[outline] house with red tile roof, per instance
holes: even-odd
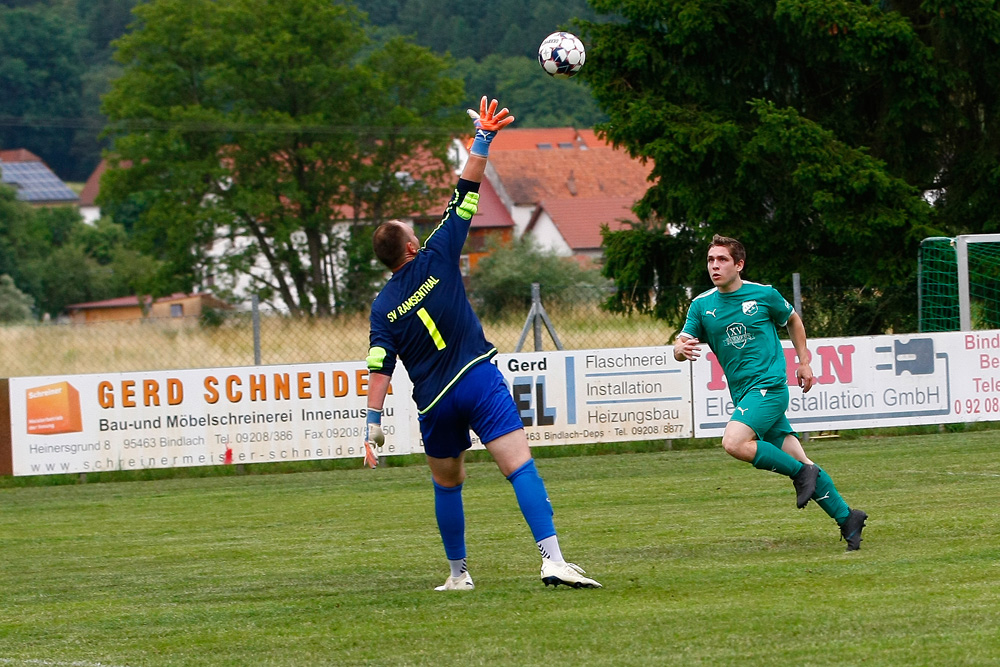
[[[572,256],[585,265],[592,265],[600,262],[603,256],[601,228],[605,225],[612,230],[628,228],[628,223],[638,221],[631,209],[636,201],[631,197],[602,197],[598,198],[567,198],[546,200],[537,204],[524,233],[534,239],[539,247],[561,256]]]
[[[637,219],[630,209],[646,192],[652,167],[601,140],[594,131],[571,128],[526,129],[508,128],[498,134],[491,145],[487,179],[503,202],[513,220],[515,236],[529,235],[543,247],[563,256],[573,256],[582,261],[598,260],[602,255],[600,229],[605,223],[612,229],[619,229]]]

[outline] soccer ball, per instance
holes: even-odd
[[[552,33],[543,40],[538,49],[538,62],[548,75],[558,78],[567,78],[576,74],[584,65],[586,56],[584,46],[580,39],[571,33],[561,31]]]

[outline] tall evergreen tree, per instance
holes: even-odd
[[[627,250],[650,246],[625,240],[632,233],[663,237],[668,224],[682,232],[667,266],[657,267],[659,288],[682,268],[691,282],[704,282],[703,249],[713,231],[741,238],[748,247],[750,276],[788,288],[792,272],[801,272],[805,294],[813,299],[805,314],[815,334],[863,334],[912,328],[916,306],[914,284],[916,249],[922,237],[946,232],[995,231],[1000,225],[1000,71],[1000,8],[977,0],[858,2],[843,0],[775,0],[749,3],[732,0],[703,4],[680,1],[591,0],[597,11],[622,17],[621,22],[582,22],[581,32],[590,45],[588,66],[582,73],[611,119],[602,128],[613,142],[654,163],[656,181],[637,209],[649,227],[606,237],[620,262],[607,268],[614,277],[639,275],[652,259]],[[618,305],[628,307],[632,285],[619,281]]]

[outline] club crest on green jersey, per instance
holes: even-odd
[[[742,303],[742,310],[744,314],[749,315],[755,315],[758,311],[758,305],[756,300],[750,300]]]
[[[749,333],[746,326],[742,323],[734,323],[726,326],[726,344],[737,349],[742,349],[746,345],[748,341],[753,340],[753,335]]]

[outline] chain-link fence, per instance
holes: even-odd
[[[209,324],[196,318],[147,319],[86,324],[52,323],[0,327],[0,376],[13,377],[255,365],[255,334],[252,313],[230,313],[219,322]],[[312,363],[326,361],[362,360],[368,352],[368,315],[322,319],[298,319],[272,313],[260,313],[258,330],[260,362],[264,364]],[[665,345],[674,328],[645,316],[610,314],[599,307],[607,292],[594,288],[582,288],[574,299],[551,305],[545,303],[544,286],[541,291],[546,313],[564,349],[577,349]],[[483,322],[487,338],[502,352],[514,352],[528,322],[529,308]],[[546,329],[542,327],[542,349],[553,350],[557,347]],[[532,327],[524,338],[523,350],[534,350],[535,338]]]
[[[0,377],[13,377],[254,365],[257,352],[263,365],[360,360],[368,354],[368,314],[327,319],[298,319],[274,313],[260,313],[257,330],[250,312],[228,313],[224,318],[170,318],[83,324],[54,323],[0,327]],[[609,296],[608,288],[591,286],[562,290],[558,297],[547,298],[542,285],[540,303],[563,349],[590,349],[666,345],[674,332],[674,325],[647,316],[614,314],[600,308]],[[803,285],[801,299],[808,336],[815,337],[864,335],[892,330],[899,334],[916,330],[916,286],[900,286],[876,290],[839,288],[817,291]],[[502,317],[482,320],[487,337],[503,353],[533,349],[539,340],[542,350],[558,349],[546,326],[537,320],[529,298],[505,309]],[[792,290],[778,285],[782,294],[792,301]]]

